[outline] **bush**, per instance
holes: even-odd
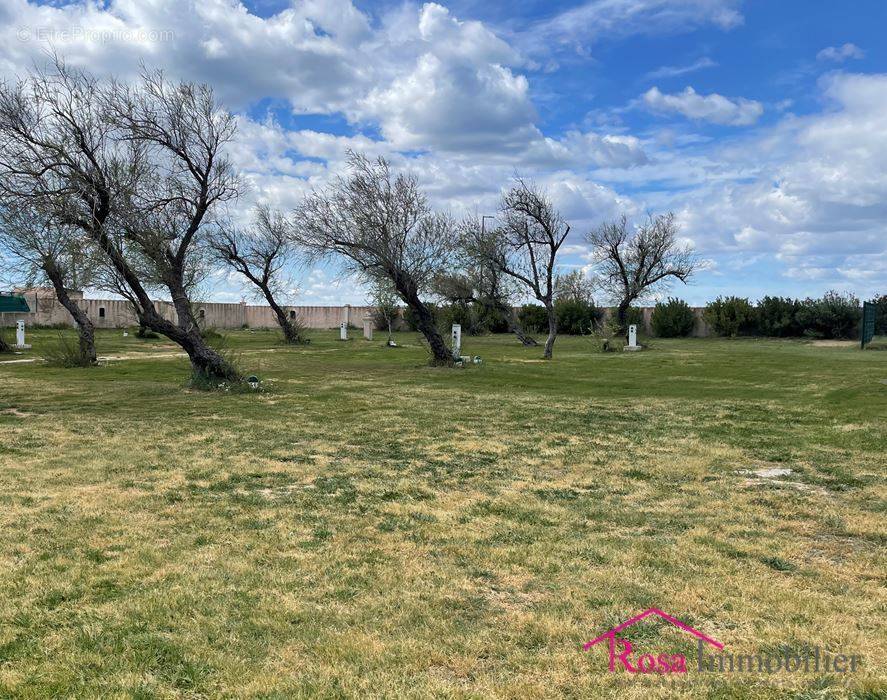
[[[715,333],[726,336],[735,337],[740,334],[748,333],[753,330],[755,318],[754,309],[746,298],[732,297],[720,297],[706,305],[704,312],[704,318]]]
[[[818,338],[833,339],[841,339],[854,338],[857,334],[860,317],[860,304],[858,299],[850,293],[844,294],[834,291],[830,291],[817,300],[808,298],[799,304],[797,320],[805,335]]]
[[[691,334],[695,323],[695,316],[693,311],[687,303],[677,298],[668,298],[666,302],[660,302],[655,305],[651,319],[651,324],[654,335],[661,337],[685,337]]]
[[[887,293],[874,298],[872,300],[876,307],[875,330],[875,335],[882,335],[887,334]]]
[[[0,353],[12,353],[13,349],[10,343],[6,340],[5,335],[4,329],[0,328]]]
[[[222,334],[218,332],[215,328],[209,327],[211,328],[202,329],[200,332],[201,337],[205,340],[218,340],[223,338]]]
[[[57,344],[46,351],[43,358],[46,363],[51,366],[65,368],[88,367],[94,366],[89,357],[83,353],[80,347],[79,339],[72,339],[59,332]]]
[[[638,307],[630,306],[627,311],[626,316],[626,326],[631,325],[636,325],[640,332],[643,332],[645,328],[643,309]]]
[[[156,339],[160,338],[160,335],[144,326],[139,326],[139,327],[135,334],[137,338],[144,339]]]
[[[526,331],[530,333],[548,333],[548,318],[546,309],[543,306],[535,304],[528,304],[521,307],[518,313],[518,320]]]
[[[577,299],[563,299],[555,302],[555,312],[558,325],[558,332],[567,335],[586,335],[591,333],[598,324],[600,314],[593,304]],[[547,313],[544,322],[544,330],[539,332],[548,332]]]
[[[801,305],[798,301],[788,298],[766,296],[758,302],[756,309],[757,318],[756,320],[757,332],[764,336],[777,337],[786,337],[799,336],[803,333],[798,321],[798,312]]]

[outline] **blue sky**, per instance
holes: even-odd
[[[210,82],[241,119],[234,155],[251,187],[237,209],[244,218],[257,200],[288,209],[307,191],[340,172],[346,148],[384,155],[418,175],[436,205],[454,212],[494,213],[500,190],[516,172],[545,186],[574,227],[563,265],[593,273],[593,259],[582,238],[588,229],[623,212],[637,219],[649,211],[675,210],[687,239],[707,264],[692,285],[671,290],[695,304],[722,294],[807,296],[835,287],[864,297],[887,292],[887,57],[882,34],[887,24],[887,3],[882,1],[602,0],[551,2],[352,3],[347,0],[256,0],[111,0],[101,3],[4,1],[0,9],[0,75],[20,74],[50,46],[89,70],[131,78],[142,61],[182,78]],[[327,267],[298,273],[296,301],[326,304],[363,301],[362,287]],[[238,299],[246,292],[238,280],[220,272],[205,294],[221,300]]]

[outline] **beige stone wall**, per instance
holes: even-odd
[[[199,321],[204,327],[222,329],[238,329],[246,326],[257,329],[278,327],[275,317],[269,306],[249,305],[242,303],[225,303],[210,302],[194,304]],[[338,328],[340,323],[344,321],[357,328],[362,328],[364,316],[374,310],[372,306],[286,306],[287,312],[296,314],[303,324],[312,329],[325,329]],[[74,325],[72,317],[58,301],[44,290],[29,290],[23,293],[33,313],[27,314],[0,314],[0,325],[12,327],[18,319],[24,319],[28,325]],[[104,300],[82,299],[82,294],[78,302],[98,328],[119,328],[137,325],[136,318],[128,302],[119,300]],[[696,322],[692,336],[705,337],[709,335],[709,329],[703,318],[702,308],[695,307]],[[176,319],[172,303],[159,301],[154,303],[159,313],[171,320]],[[644,307],[643,312],[643,330],[650,335],[652,307]],[[605,313],[610,314],[613,309],[606,309]]]

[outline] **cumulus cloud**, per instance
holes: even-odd
[[[874,293],[878,287],[887,287],[887,268],[882,264],[887,254],[887,238],[883,232],[883,222],[887,217],[887,123],[880,117],[887,108],[887,75],[831,74],[820,83],[829,107],[825,112],[804,117],[787,117],[775,126],[717,154],[718,165],[709,174],[714,181],[718,167],[735,171],[725,182],[701,184],[681,197],[681,216],[686,230],[709,251],[768,252],[786,265],[786,274],[793,279],[811,281],[826,277],[830,285],[853,280],[862,285],[856,291]]]
[[[726,125],[739,126],[750,125],[757,121],[763,112],[763,108],[760,102],[743,98],[728,98],[716,93],[701,95],[689,86],[682,92],[673,94],[662,93],[655,85],[642,96],[643,103],[653,111],[678,113],[691,119]]]
[[[860,59],[864,58],[864,51],[857,46],[851,43],[846,43],[838,47],[830,46],[819,51],[816,58],[821,61],[829,61],[841,63],[849,59]]]

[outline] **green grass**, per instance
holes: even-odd
[[[129,358],[91,369],[61,369],[35,364],[0,364],[0,696],[265,697],[658,697],[769,698],[884,697],[887,645],[884,547],[887,504],[887,354],[799,341],[654,340],[644,353],[595,354],[583,338],[559,338],[552,363],[504,336],[464,339],[464,352],[483,356],[484,364],[463,369],[430,368],[416,336],[403,334],[396,349],[358,339],[342,344],[332,332],[316,333],[310,346],[288,348],[271,332],[234,332],[229,339],[245,370],[264,379],[264,393],[228,395],[187,390],[188,365],[169,342],[99,333],[99,354]],[[719,639],[736,655],[813,645],[865,657],[855,674],[699,675],[674,679],[607,674],[605,650],[582,651],[581,644],[620,621],[653,605]],[[693,653],[689,639],[669,627],[651,622],[634,628],[628,639],[647,650]],[[58,332],[35,331],[31,355],[37,357]],[[759,477],[755,470],[790,468],[788,476]]]

